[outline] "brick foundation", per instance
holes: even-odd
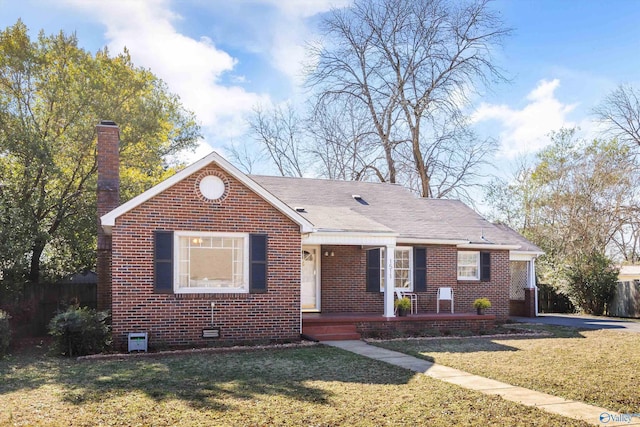
[[[495,327],[496,316],[479,316],[472,314],[455,319],[446,318],[436,319],[432,319],[426,318],[422,320],[399,318],[393,318],[389,320],[376,322],[369,321],[357,322],[356,327],[357,331],[364,337],[389,337],[407,335],[416,335],[427,334],[433,331],[437,331],[444,334],[455,331],[472,331],[477,333],[481,331],[486,331]]]
[[[312,337],[316,331],[329,333],[333,330],[350,325],[363,337],[374,337],[387,338],[397,336],[416,335],[432,335],[435,331],[444,334],[456,331],[471,331],[477,333],[490,330],[495,327],[496,319],[493,315],[478,315],[474,313],[452,314],[424,314],[401,317],[387,318],[375,313],[345,314],[330,314],[304,313],[303,318],[303,331]]]

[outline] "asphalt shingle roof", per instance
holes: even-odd
[[[514,242],[518,242],[521,246],[519,250],[523,251],[534,252],[543,252],[542,249],[537,246],[531,242],[514,230],[507,225],[503,224],[494,224],[496,227],[505,233],[508,234],[508,238],[513,239]]]
[[[400,238],[463,240],[472,243],[486,243],[520,245],[523,250],[541,251],[537,247],[511,229],[506,230],[491,223],[460,201],[455,200],[419,198],[403,187],[396,184],[281,177],[250,175],[252,180],[293,209],[304,208],[299,213],[312,223],[316,229],[355,232],[393,232],[398,234]],[[363,203],[355,199],[354,195],[361,196]]]

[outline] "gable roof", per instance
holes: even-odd
[[[318,179],[281,177],[250,175],[250,178],[291,207],[304,209],[301,213],[314,227],[316,231],[375,232],[391,231],[396,233],[398,242],[413,243],[431,241],[469,247],[498,247],[505,249],[528,251],[533,245],[523,237],[514,232],[510,233],[492,224],[462,202],[455,200],[420,198],[405,188],[396,184]],[[355,195],[360,196],[360,201],[354,199]]]
[[[117,218],[149,200],[184,179],[213,163],[217,165],[257,194],[294,222],[299,225],[302,233],[307,233],[313,231],[313,226],[303,217],[293,209],[268,192],[242,172],[215,152],[213,152],[196,162],[181,170],[172,176],[146,191],[126,202],[100,218],[102,226],[106,234],[111,234],[111,229],[115,224]]]

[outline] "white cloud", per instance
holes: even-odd
[[[519,155],[535,152],[539,150],[549,143],[548,133],[563,127],[572,127],[577,124],[568,120],[567,115],[574,110],[577,104],[565,104],[556,98],[555,93],[560,84],[558,78],[550,81],[542,80],[526,97],[527,104],[521,109],[515,109],[507,105],[495,105],[483,103],[472,115],[472,122],[477,123],[494,120],[500,123],[499,139],[501,144],[500,155],[509,158],[513,158]]]
[[[179,95],[184,106],[195,112],[210,143],[240,136],[245,130],[244,116],[256,103],[268,101],[268,96],[249,92],[240,86],[227,85],[221,82],[223,75],[232,71],[237,61],[227,53],[217,48],[211,39],[204,37],[197,40],[179,33],[173,23],[182,18],[172,11],[167,0],[128,1],[106,2],[99,0],[68,0],[68,4],[86,13],[106,26],[105,36],[111,52],[121,52],[124,47],[128,48],[136,65],[148,68],[167,83],[171,91]],[[201,147],[195,157],[199,156],[211,148]]]
[[[351,0],[255,0],[259,2],[263,2],[277,8],[278,12],[275,20],[270,23],[271,38],[267,41],[270,60],[273,67],[289,77],[297,85],[301,85],[303,78],[302,66],[306,53],[304,42],[310,40],[313,32],[308,25],[307,18],[329,11],[333,7],[343,7],[351,3]]]
[[[313,36],[312,17],[333,7],[345,6],[352,0],[239,0],[232,2],[192,3],[184,10],[197,11],[199,7],[204,12],[202,17],[182,16],[176,12],[182,5],[171,0],[114,0],[107,2],[100,0],[64,0],[64,5],[105,26],[104,36],[111,53],[120,52],[126,47],[130,52],[135,65],[148,68],[167,83],[171,92],[178,94],[184,106],[194,112],[202,125],[207,144],[203,144],[186,160],[194,160],[208,153],[213,145],[217,150],[234,140],[242,140],[247,131],[246,118],[255,105],[271,105],[271,97],[282,99],[293,95],[289,93],[256,93],[244,88],[250,84],[245,76],[237,74],[238,62],[247,57],[235,57],[215,44],[224,37],[225,46],[238,46],[239,55],[250,51],[264,56],[272,68],[285,75],[295,92],[302,80],[302,64],[305,54],[304,42]],[[187,18],[199,21],[212,12],[220,19],[203,31],[210,31],[213,27],[216,40],[207,37],[187,36],[177,28],[190,24]],[[265,74],[267,81],[276,76]],[[269,8],[268,16],[264,14],[264,7]],[[254,67],[262,67],[257,61]]]
[[[352,0],[261,0],[276,7],[282,11],[286,15],[305,18],[324,12],[334,7],[342,7],[350,4]]]

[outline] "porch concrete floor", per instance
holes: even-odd
[[[608,426],[640,426],[640,419],[632,418],[630,422],[616,422],[613,417],[621,414],[609,410],[580,402],[566,399],[508,384],[423,360],[394,351],[366,344],[362,341],[326,341],[322,343],[341,349],[427,375],[433,378],[486,394],[493,394],[498,395],[507,400],[529,406],[533,406],[548,412],[600,426],[604,423]],[[601,416],[606,417],[601,421]]]

